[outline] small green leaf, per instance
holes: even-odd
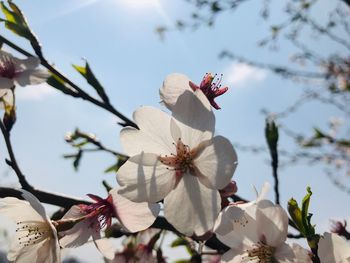
[[[5,5],[3,1],[0,2],[1,9],[4,14],[6,19],[0,19],[0,21],[5,22],[5,26],[14,33],[29,40],[34,48],[35,45],[36,47],[40,46],[35,36],[28,26],[26,19],[20,9],[12,1],[8,1],[8,2],[10,9]]]
[[[191,247],[189,242],[185,239],[181,237],[178,237],[178,238],[174,240],[171,244],[171,247],[174,247],[185,246],[186,249],[190,256],[194,255],[196,253]]]
[[[79,150],[75,160],[74,159],[73,166],[76,171],[77,171],[79,167],[80,162],[83,154],[83,151],[81,150]]]
[[[308,217],[309,213],[308,212],[310,202],[311,194],[312,196],[311,188],[309,187],[307,187],[307,193],[303,199],[302,202],[302,214],[303,224],[305,228],[305,229],[309,230],[310,226]],[[311,220],[311,217],[310,218]]]
[[[86,62],[85,67],[76,65],[73,64],[73,66],[87,81],[96,91],[97,93],[103,101],[109,104],[109,99],[106,93],[105,92],[103,87],[97,79],[91,69],[88,63],[89,62]]]
[[[107,192],[108,194],[109,192],[112,188],[107,182],[108,181],[103,180],[102,183],[105,188]]]
[[[297,202],[295,199],[291,198],[288,203],[288,211],[292,219],[292,220],[298,228],[299,231],[304,235],[306,231],[302,222],[302,212],[299,207]]]
[[[104,172],[104,173],[117,172],[122,165],[127,161],[127,158],[123,156],[119,156],[117,159],[117,162],[111,166],[107,168]]]
[[[188,245],[188,241],[180,237],[178,237],[178,238],[174,240],[171,244],[171,246],[172,248],[180,246],[186,246]]]

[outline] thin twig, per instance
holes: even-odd
[[[71,86],[74,90],[60,90],[63,92],[74,97],[78,97],[82,99],[90,102],[95,105],[108,111],[122,120],[125,123],[118,123],[123,126],[127,126],[138,127],[134,122],[118,111],[109,103],[102,102],[92,97],[83,90],[50,64],[42,54],[40,57],[41,64],[51,72],[60,78],[65,82]],[[33,57],[34,55],[26,51],[9,40],[4,37],[0,35],[0,41],[6,44],[15,50],[24,55],[28,57]]]
[[[4,124],[0,118],[0,128],[4,138],[8,152],[10,159],[11,160],[6,159],[6,163],[14,170],[23,189],[30,191],[34,189],[27,181],[24,175],[21,171],[19,167],[16,159],[14,154],[10,138],[10,134],[7,130]]]

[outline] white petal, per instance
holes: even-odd
[[[175,120],[172,118],[171,117],[170,127],[171,133],[173,140],[175,143],[178,142],[179,139],[181,139],[181,131]]]
[[[190,147],[191,149],[199,145],[200,142],[207,140],[212,138],[214,132],[215,126],[215,117],[212,111],[210,104],[204,94],[199,90],[195,91],[197,92],[186,91],[178,98],[177,102],[173,108],[173,117],[178,121],[178,125],[182,133],[182,141]]]
[[[187,75],[177,73],[173,73],[173,74],[168,75],[165,79],[162,86],[159,91],[161,100],[165,105],[167,108],[171,110],[172,108],[176,103],[178,98],[183,92],[187,90],[191,91],[189,84],[190,79],[186,76]]]
[[[0,77],[0,89],[10,89],[15,85],[13,80],[8,78],[2,77]]]
[[[261,236],[263,235],[266,239],[267,244],[273,247],[277,247],[285,241],[287,236],[288,224],[288,216],[284,209],[278,205],[275,205],[271,202],[267,200],[263,200],[257,203],[258,207],[256,212],[256,216],[257,220],[259,235]]]
[[[295,258],[294,262],[296,263],[300,262],[307,263],[312,263],[312,261],[310,255],[311,252],[307,250],[298,244],[294,243],[293,243],[292,247],[295,257]]]
[[[0,199],[0,214],[4,214],[4,215],[9,217],[15,221],[15,222],[24,221],[36,221],[41,222],[45,220],[36,210],[34,210],[32,206],[26,201],[20,200],[16,198],[11,197],[8,197]]]
[[[45,209],[38,199],[32,194],[29,192],[25,190],[21,189],[22,195],[24,199],[26,199],[39,215],[45,220],[47,219],[47,218],[46,214]]]
[[[221,221],[219,224],[216,224],[216,231],[218,239],[222,242],[228,246],[237,250],[238,251],[242,251],[246,249],[250,249],[253,245],[259,241],[259,237],[257,233],[257,224],[255,216],[256,210],[256,205],[252,205],[242,209],[237,206],[231,206],[227,208],[222,212]],[[225,232],[228,231],[231,229],[233,230],[229,232]]]
[[[35,263],[38,257],[38,251],[42,246],[44,242],[40,242],[36,244],[30,246],[24,247],[15,242],[13,243],[12,243],[8,253],[7,255],[7,259],[11,262],[20,263],[24,263],[33,262]]]
[[[97,232],[96,229],[93,224],[89,219],[86,219],[78,223],[71,229],[60,233],[60,236],[62,233],[63,237],[59,240],[60,244],[62,248],[69,247],[77,247],[81,246],[87,242],[94,232]],[[98,230],[99,232],[99,228],[97,228]]]
[[[26,59],[20,59],[13,57],[12,59],[14,62],[17,70],[19,71],[21,70],[34,69],[39,66],[40,61],[39,58],[35,57],[29,57]]]
[[[275,253],[274,251],[274,256],[277,261],[277,262],[286,263],[290,263],[295,262],[296,259],[295,254],[292,248],[288,244],[284,243],[282,243],[277,247]],[[299,262],[303,262],[301,261],[296,261]],[[308,262],[304,262],[302,263],[306,263]]]
[[[118,171],[117,176],[117,180],[119,184],[122,188],[118,190],[118,193],[122,195],[132,201],[137,202],[149,202],[153,203],[157,202],[161,200],[174,188],[175,182],[175,175],[174,171],[168,170],[166,166],[162,164],[158,161],[152,166],[144,166],[141,159],[141,163],[133,162],[128,160]]]
[[[96,247],[100,252],[106,259],[111,260],[114,258],[115,254],[115,250],[111,241],[106,238],[101,238],[100,233],[96,233],[93,237],[93,240]]]
[[[47,239],[37,251],[37,257],[38,257],[35,263],[61,263],[60,254],[60,249],[58,245],[57,238],[56,240],[52,239]]]
[[[267,182],[265,182],[262,187],[260,193],[259,193],[256,191],[257,198],[255,202],[262,201],[260,200],[266,199],[267,194],[270,189],[270,184]]]
[[[50,75],[47,71],[39,69],[29,69],[22,72],[16,76],[15,80],[20,86],[33,85],[39,84],[45,82]]]
[[[63,219],[70,219],[68,218],[74,219],[79,218],[85,215],[85,214],[78,205],[75,205],[71,207],[65,214],[62,218]]]
[[[232,145],[229,140],[221,136],[215,136],[211,141],[210,139],[210,144],[202,150],[200,154],[194,161],[195,165],[201,174],[208,178],[212,185],[216,189],[222,189],[230,182],[237,165],[237,156]]]
[[[350,262],[350,246],[348,242],[343,238],[336,234],[330,233],[325,232],[323,236],[323,237],[320,238],[318,245],[318,255],[321,260],[321,263],[346,263]]]
[[[110,193],[112,196],[113,202],[115,209],[116,214],[118,219],[127,230],[131,232],[136,232],[144,230],[152,225],[158,215],[161,207],[157,204],[151,204],[144,202],[140,203],[136,203],[128,200],[117,193],[117,188],[115,188],[110,191]]]
[[[120,140],[125,152],[130,156],[140,154],[141,152],[154,153],[161,155],[169,154],[175,151],[175,147],[172,145],[173,141],[170,131],[170,121],[171,117],[164,112],[152,107],[142,107],[135,111],[133,116],[135,121],[139,128],[139,130],[134,128],[128,127],[122,129],[120,135]]]
[[[249,258],[247,257],[247,253],[245,253],[241,251],[240,253],[233,249],[231,249],[225,253],[221,258],[221,263],[241,263],[245,262],[254,263],[258,263],[259,261],[255,259]]]
[[[194,234],[201,236],[213,228],[216,219],[221,209],[221,199],[218,191],[210,189],[201,184],[196,177],[189,174],[185,174],[178,184],[176,188],[165,197],[164,202],[164,213],[165,217],[177,230],[186,235],[190,236]]]

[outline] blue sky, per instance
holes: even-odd
[[[18,0],[18,4],[26,15],[32,28],[42,42],[46,57],[68,76],[87,91],[94,92],[73,69],[70,64],[83,64],[82,58],[87,59],[96,75],[104,86],[114,106],[130,118],[136,108],[142,105],[161,107],[158,90],[167,74],[175,72],[185,73],[198,84],[206,72],[224,73],[223,83],[229,86],[230,90],[217,100],[222,109],[216,112],[217,124],[217,133],[243,145],[264,145],[264,116],[259,112],[263,107],[277,112],[292,104],[301,93],[301,86],[277,77],[266,71],[218,59],[218,53],[224,48],[260,61],[272,61],[278,63],[287,63],[292,47],[284,41],[284,51],[273,53],[257,48],[256,42],[265,36],[268,28],[258,14],[258,7],[252,3],[246,4],[234,13],[228,13],[219,18],[214,28],[202,28],[196,31],[170,32],[162,42],[155,33],[155,28],[160,25],[172,25],[177,18],[185,17],[191,13],[191,7],[183,1],[160,0],[157,5],[149,0],[103,0],[98,1],[78,0],[43,1],[35,0],[28,1]],[[32,184],[45,190],[83,197],[87,193],[106,195],[100,181],[105,178],[112,185],[116,185],[115,174],[104,174],[103,170],[114,162],[114,158],[104,153],[85,154],[78,172],[73,171],[71,162],[63,159],[62,155],[73,151],[64,141],[64,134],[78,127],[83,131],[95,133],[104,144],[120,151],[118,120],[108,113],[88,103],[68,97],[44,85],[34,87],[18,88],[18,119],[12,133],[13,144],[20,166]],[[297,166],[280,170],[281,198],[284,207],[290,196],[300,200],[305,193],[306,186],[310,185],[314,193],[311,208],[314,213],[314,222],[319,226],[320,232],[328,229],[328,218],[349,218],[348,212],[343,209],[348,202],[349,196],[335,188],[324,174],[322,167]],[[234,176],[239,188],[239,194],[247,198],[254,198],[253,185],[260,188],[265,181],[273,183],[267,154],[256,156],[249,153],[238,151],[239,165]],[[299,112],[284,121],[291,129],[306,131],[315,126],[324,127],[327,119],[339,113],[334,110],[315,103],[301,108]],[[16,185],[16,180],[5,163],[1,161],[0,170],[3,174],[2,185]],[[3,34],[30,51],[27,43],[6,31],[2,30]],[[328,53],[337,48],[332,44],[318,46],[323,53]],[[282,136],[280,143],[282,147],[295,147],[288,139]],[[328,1],[320,1],[319,10],[330,8]],[[278,21],[282,18],[281,13],[276,11],[271,19]],[[3,159],[5,149],[2,141],[0,147]],[[97,262],[89,256],[84,262]],[[136,2],[148,2],[142,5]]]

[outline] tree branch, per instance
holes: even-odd
[[[102,102],[92,97],[84,91],[77,85],[70,80],[66,76],[49,64],[45,57],[41,53],[40,57],[42,65],[46,68],[52,73],[56,75],[71,86],[74,90],[65,89],[67,90],[60,90],[63,92],[74,97],[78,97],[82,99],[90,102],[95,105],[108,111],[122,120],[125,123],[119,123],[120,125],[125,126],[131,126],[137,128],[137,126],[134,122],[118,111],[113,107],[110,103]],[[0,35],[0,42],[2,42],[9,46],[20,53],[28,57],[33,57],[34,55],[26,51],[9,40],[4,37]]]

